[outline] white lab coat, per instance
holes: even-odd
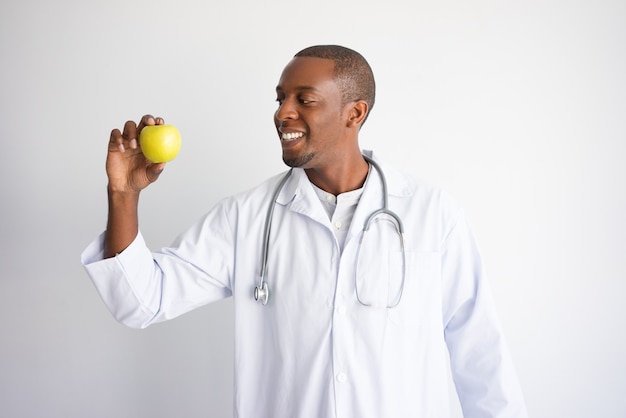
[[[114,258],[102,260],[102,235],[83,252],[82,261],[99,292],[116,319],[131,327],[140,328],[175,317],[200,306],[225,297],[234,296],[235,323],[235,417],[282,417],[437,418],[449,416],[448,349],[452,373],[465,417],[523,417],[527,416],[515,373],[498,324],[476,244],[460,206],[438,188],[412,179],[381,163],[388,183],[390,208],[401,217],[405,229],[407,274],[400,304],[392,309],[361,306],[355,296],[355,258],[366,217],[382,206],[382,188],[378,171],[371,170],[341,253],[328,217],[303,170],[296,168],[279,195],[273,217],[268,264],[269,302],[265,307],[252,298],[261,268],[261,249],[267,209],[281,175],[272,178],[252,190],[221,201],[204,218],[177,239],[171,247],[151,254],[140,235],[126,250]],[[364,244],[359,264],[359,293],[370,302],[385,304],[397,295],[402,263],[399,241],[390,230]]]

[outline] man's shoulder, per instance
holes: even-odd
[[[459,208],[459,202],[439,184],[434,181],[415,175],[404,170],[387,165],[385,168],[386,174],[389,179],[389,192],[391,196],[404,197],[411,199],[422,201],[427,201],[432,203],[437,202],[442,205],[454,208]]]
[[[281,172],[263,180],[259,183],[244,190],[233,194],[223,199],[220,204],[228,206],[233,206],[240,207],[249,205],[253,205],[257,207],[260,203],[265,202],[270,200],[282,178],[285,176],[286,172]]]

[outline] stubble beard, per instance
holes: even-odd
[[[302,167],[312,160],[314,158],[314,154],[312,153],[309,153],[298,156],[299,157],[289,159],[284,156],[283,155],[283,160],[286,165],[293,168],[297,168]]]

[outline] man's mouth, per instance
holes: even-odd
[[[304,136],[304,133],[300,132],[293,132],[289,133],[282,133],[281,136],[281,140],[284,141],[291,141],[300,138]]]

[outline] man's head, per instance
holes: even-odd
[[[306,48],[297,53],[294,57],[312,57],[328,59],[334,62],[334,75],[341,91],[344,104],[352,101],[365,100],[368,105],[368,114],[372,110],[375,100],[375,82],[372,70],[365,58],[357,52],[351,49],[342,46],[334,45],[319,45]]]
[[[299,52],[284,69],[276,89],[278,106],[274,119],[283,150],[283,159],[288,166],[316,169],[345,167],[348,161],[363,161],[358,144],[358,133],[368,114],[374,101],[375,91],[374,81],[370,67],[361,55],[347,48],[336,46],[314,46]]]

